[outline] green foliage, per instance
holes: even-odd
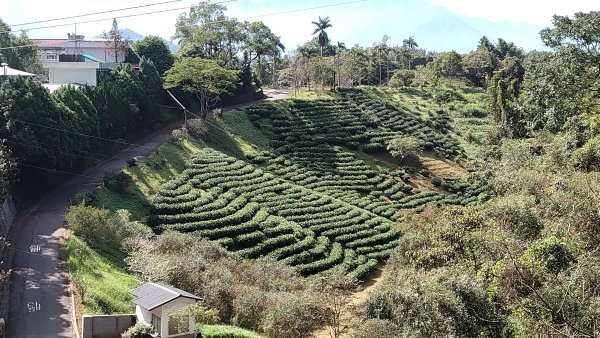
[[[415,78],[415,73],[414,71],[406,70],[398,70],[400,71],[396,71],[389,81],[389,85],[394,88],[405,87],[406,87],[410,86]]]
[[[129,328],[126,332],[121,335],[121,338],[148,338],[152,337],[152,333],[153,329],[151,325],[142,322],[138,322],[133,326]]]
[[[34,46],[33,42],[29,39],[23,30],[19,36],[11,33],[11,27],[0,18],[0,31],[3,32],[0,37],[0,59],[0,63],[7,63],[11,68],[37,74],[41,74],[43,71],[39,56],[38,50]],[[19,46],[19,48],[11,48],[11,47]],[[23,47],[25,46],[30,46],[32,47]]]
[[[132,47],[136,54],[140,57],[150,61],[154,64],[160,77],[174,64],[174,58],[164,40],[157,36],[150,35],[145,37],[141,40],[135,42]]]
[[[189,321],[191,317],[193,319],[197,326],[208,324],[214,324],[219,322],[219,318],[218,311],[214,309],[209,309],[204,306],[200,303],[194,303],[186,305],[182,308],[172,312],[168,314],[170,321],[177,327],[188,327]]]
[[[600,170],[600,135],[590,139],[580,148],[576,150],[573,154],[574,162],[575,166],[583,170],[589,171],[596,170]]]
[[[264,331],[269,337],[278,338],[300,338],[309,336],[311,332],[322,324],[323,318],[319,309],[314,302],[302,295],[300,296],[285,296],[279,301],[278,305],[268,312],[264,320]]]
[[[398,326],[391,321],[386,319],[368,319],[361,323],[358,327],[353,330],[351,337],[354,338],[369,338],[373,337],[384,338],[392,338],[397,337],[401,334]]]
[[[97,243],[92,247],[76,236],[71,236],[68,242],[69,266],[73,279],[73,283],[82,298],[85,314],[133,313],[134,308],[129,291],[140,285],[140,281],[126,271],[123,261],[125,256],[118,246],[110,242],[105,244]]]
[[[422,152],[422,148],[421,143],[417,138],[413,137],[396,137],[389,142],[387,148],[392,156],[397,157],[403,159],[408,156],[417,156]]]
[[[519,137],[525,135],[525,131],[521,113],[517,107],[517,101],[520,94],[520,90],[525,71],[519,59],[508,57],[502,61],[501,68],[495,71],[488,85],[488,93],[490,105],[490,109],[493,114],[495,120],[502,128],[505,136],[512,137]]]
[[[195,95],[201,105],[202,119],[204,119],[208,108],[212,106],[219,100],[221,95],[227,94],[238,85],[239,79],[237,71],[229,70],[222,68],[215,60],[196,58],[186,58],[176,63],[173,67],[166,72],[163,85],[165,89],[177,88],[189,94]]]
[[[466,79],[474,86],[483,87],[487,86],[487,82],[492,75],[494,70],[497,68],[499,62],[496,56],[488,50],[484,48],[480,48],[468,54],[463,57],[464,70]]]
[[[454,51],[441,53],[437,58],[434,59],[433,66],[433,72],[435,76],[439,78],[442,77],[452,78],[460,76],[463,74],[463,68],[461,55]]]
[[[441,269],[428,272],[416,270],[401,270],[393,277],[394,287],[380,287],[369,299],[367,305],[367,318],[388,320],[397,325],[400,335],[409,335],[427,337],[458,336],[468,337],[485,336],[495,336],[498,331],[499,322],[495,313],[493,304],[486,299],[486,293],[481,281],[455,269]]]
[[[201,328],[203,337],[210,338],[263,338],[265,337],[257,333],[233,326],[221,325],[203,325]]]
[[[102,134],[112,137],[122,137],[128,133],[151,129],[155,121],[157,111],[156,106],[152,106],[148,99],[144,86],[146,86],[139,77],[128,64],[122,64],[108,73],[105,77],[103,77],[94,94],[94,104],[97,108],[101,117],[102,130]],[[140,73],[145,77],[151,77],[145,71]]]

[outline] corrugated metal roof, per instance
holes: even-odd
[[[146,283],[139,287],[128,292],[136,298],[132,301],[143,308],[150,310],[154,309],[175,299],[181,297],[199,300],[201,299],[199,297],[187,292],[174,287],[156,283]]]

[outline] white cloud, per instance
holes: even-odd
[[[505,21],[514,22],[522,22],[541,25],[550,25],[551,21],[552,15],[556,14],[563,15],[571,15],[576,12],[584,11],[600,10],[600,5],[597,0],[505,0],[501,1],[479,0],[428,0],[430,2],[446,8],[455,13],[488,20],[495,22]]]

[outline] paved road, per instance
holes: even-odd
[[[74,337],[74,330],[72,321],[71,296],[68,277],[64,264],[59,259],[60,242],[66,232],[63,223],[65,212],[70,203],[71,198],[82,188],[100,185],[104,172],[124,167],[127,160],[135,156],[144,156],[169,139],[173,129],[178,127],[180,123],[175,123],[137,142],[135,146],[130,146],[112,158],[101,163],[62,185],[44,197],[35,207],[24,211],[16,224],[12,245],[15,249],[13,259],[13,271],[10,284],[9,318],[6,324],[6,338],[45,337]],[[266,101],[284,98],[290,92],[283,90],[266,90]]]

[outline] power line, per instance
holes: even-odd
[[[249,16],[240,18],[241,20],[287,14],[317,9],[339,6],[368,1],[366,0],[354,0],[352,1],[323,5],[319,6],[309,7],[292,10]],[[172,11],[188,9],[190,7],[185,7],[183,8],[172,9],[166,10],[149,12],[117,17],[116,18],[124,18],[140,16]],[[73,25],[71,24],[59,24],[61,25],[56,25],[41,27],[36,27],[25,30],[26,31],[66,26]],[[31,47],[38,47],[35,43],[26,45],[6,47],[0,48],[2,50]],[[77,24],[82,24],[103,21],[109,20],[114,18],[105,18],[107,19],[99,19],[80,22]],[[228,22],[228,20],[217,20],[204,23],[204,25]],[[236,1],[237,0],[227,0],[229,1],[215,2],[218,3],[224,3]],[[196,25],[183,25],[177,27],[193,27]],[[10,31],[4,31],[0,33],[10,33]]]
[[[82,24],[91,23],[109,20],[141,16],[168,12],[181,10],[185,10],[190,8],[202,6],[200,4],[198,5],[194,5],[183,7],[153,11],[141,13],[132,14],[113,17],[100,19],[94,19],[85,21],[77,22],[77,24]],[[59,27],[70,26],[74,23],[67,23],[65,24],[60,24],[45,26],[36,27],[19,30],[25,32],[36,30],[52,28]],[[238,0],[223,0],[225,1],[214,2],[214,4],[219,4],[233,2]],[[10,30],[6,30],[4,31],[0,31],[0,34],[8,34],[13,32]],[[8,49],[12,47],[10,47],[0,48],[1,49]],[[37,46],[33,44],[27,46]],[[19,45],[14,47],[20,47]],[[205,3],[210,3],[208,2],[202,2]]]
[[[50,151],[56,154],[60,154],[77,157],[80,158],[88,159],[96,161],[102,161],[108,159],[109,157],[100,158],[74,154],[70,153],[67,151],[61,151],[62,148],[56,149],[40,148],[47,151]],[[24,146],[34,148],[38,148],[39,146],[35,144],[30,144],[18,142],[11,140],[7,140],[8,143],[18,144]],[[44,143],[39,143],[42,144]],[[76,151],[78,150],[73,150]]]
[[[19,166],[23,166],[37,169],[49,171],[56,172],[68,175],[76,176],[80,177],[98,179],[104,180],[104,177],[93,176],[89,175],[81,174],[54,169],[38,166],[20,163]]]
[[[150,4],[128,7],[117,9],[94,12],[76,15],[57,18],[52,19],[48,19],[17,24],[9,25],[9,27],[22,26],[26,25],[42,23],[56,21],[83,17],[109,13],[134,9],[142,8],[171,3],[185,1],[183,0],[172,0],[168,1],[160,2]]]
[[[124,145],[142,147],[142,148],[146,148],[151,150],[154,149],[154,148],[138,144],[125,142],[125,141],[114,140],[97,136],[80,133],[73,131],[71,131],[64,129],[53,127],[43,125],[18,119],[11,119],[11,120],[36,126],[53,130],[61,131],[78,135],[112,142]]]

